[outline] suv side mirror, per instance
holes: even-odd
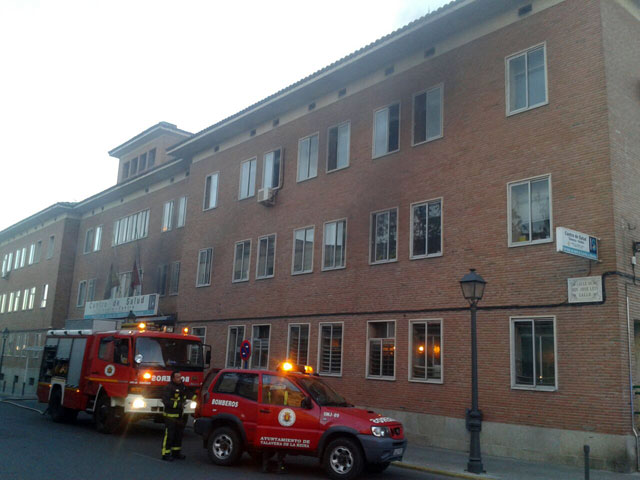
[[[305,397],[301,402],[301,407],[305,409],[312,409],[313,407],[312,401],[311,401],[310,397]]]

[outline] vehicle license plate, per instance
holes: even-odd
[[[403,448],[396,448],[395,450],[394,448],[393,454],[394,456],[398,455],[402,455],[403,451]]]

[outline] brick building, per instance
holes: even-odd
[[[245,337],[253,342],[252,367],[268,368],[287,358],[311,365],[355,404],[374,407],[404,421],[412,440],[446,448],[467,449],[464,413],[470,405],[470,347],[469,314],[458,280],[473,266],[489,282],[478,313],[479,403],[484,415],[482,449],[487,453],[579,465],[584,443],[591,444],[594,466],[624,471],[636,470],[638,456],[632,392],[640,341],[640,297],[633,264],[640,203],[636,194],[640,152],[639,70],[640,8],[637,1],[538,0],[534,1],[457,0],[193,136],[162,122],[109,152],[120,160],[117,185],[77,204],[59,204],[0,232],[0,259],[16,252],[59,227],[76,247],[62,250],[56,271],[46,272],[57,297],[49,316],[36,319],[37,309],[0,314],[0,327],[12,330],[7,366],[18,365],[14,354],[17,329],[32,331],[82,316],[84,302],[112,295],[131,296],[131,270],[141,268],[142,293],[160,293],[162,314],[172,314],[212,344],[214,366],[238,366],[238,345]],[[599,263],[556,251],[556,227],[570,228],[598,238]],[[569,304],[567,280],[582,277],[602,278],[602,301]],[[45,268],[42,263],[14,271],[0,285],[0,295],[31,288],[30,269]]]

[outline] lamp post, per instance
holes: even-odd
[[[484,471],[482,462],[480,444],[480,433],[482,426],[482,413],[478,407],[478,387],[477,354],[476,311],[478,301],[482,299],[486,282],[482,277],[475,272],[475,269],[470,269],[470,272],[463,277],[460,282],[461,287],[464,298],[469,302],[471,315],[471,349],[472,371],[472,407],[466,411],[466,425],[467,429],[470,433],[470,441],[469,458],[467,468],[469,472],[478,474]]]
[[[2,368],[6,341],[9,335],[9,330],[6,326],[5,328],[2,332],[2,351],[0,355],[0,379],[2,379]]]

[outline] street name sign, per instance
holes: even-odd
[[[597,261],[598,259],[598,241],[596,237],[573,230],[562,227],[557,227],[556,232],[556,249],[557,251]]]
[[[602,302],[603,298],[602,276],[589,276],[591,277],[568,278],[568,303],[585,303]]]
[[[131,311],[137,316],[152,316],[157,314],[158,306],[158,293],[138,296],[126,297],[90,302],[86,302],[84,316],[85,319],[126,318]]]

